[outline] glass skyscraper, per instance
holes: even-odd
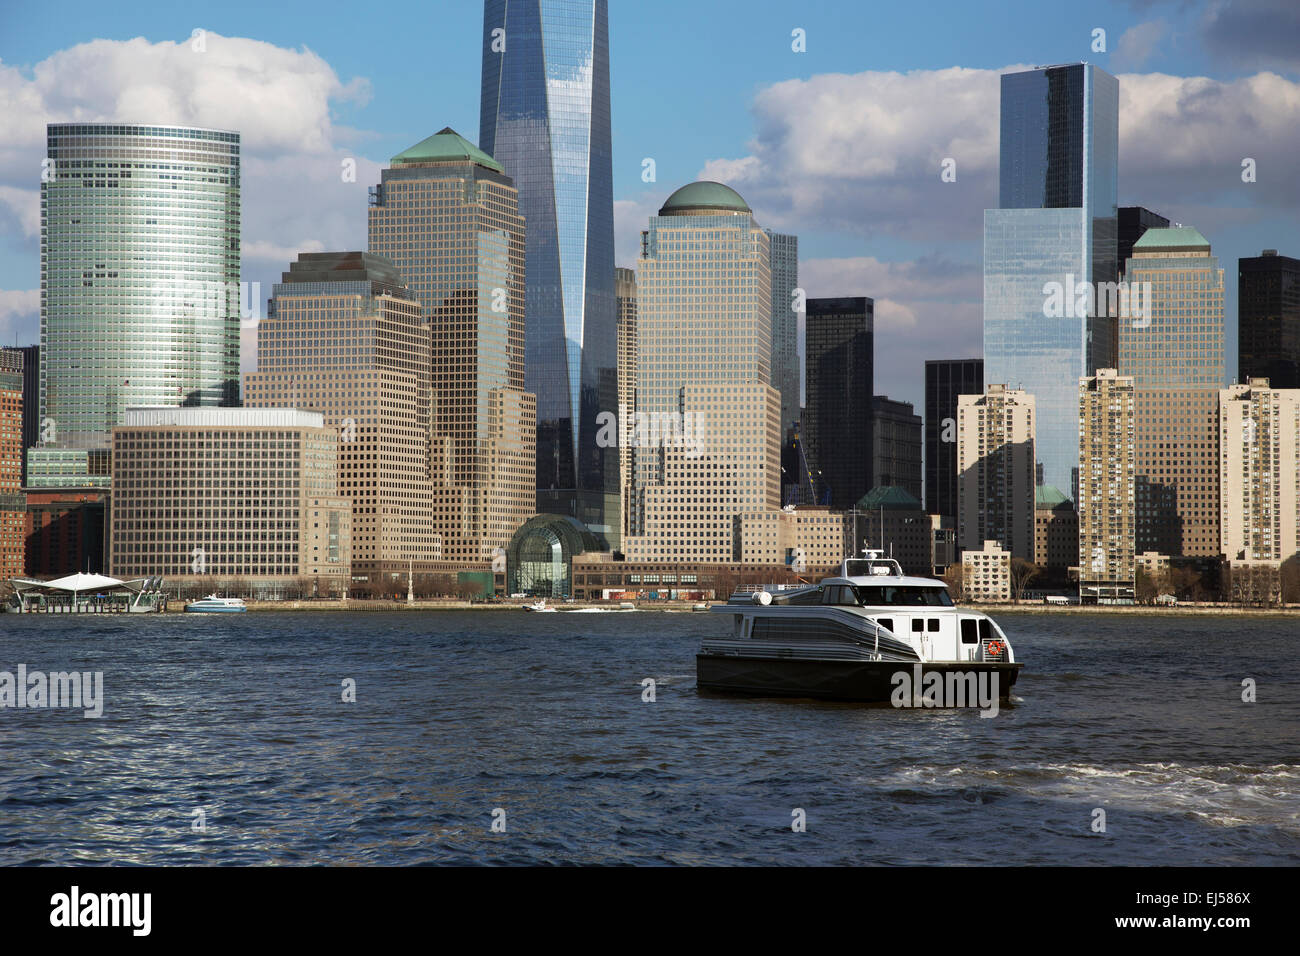
[[[792,425],[801,418],[801,379],[798,349],[798,314],[794,309],[794,292],[798,285],[798,241],[797,236],[766,230],[771,243],[772,308],[772,385],[781,392],[782,410],[782,435],[788,434]]]
[[[1088,308],[1077,310],[1078,290],[1117,280],[1118,80],[1094,66],[1080,63],[1003,75],[1001,81],[999,208],[984,212],[984,382],[1004,384],[1036,396],[1039,482],[1074,489],[1078,465],[1078,379],[1115,363],[1115,325],[1112,317]],[[1049,307],[1048,283],[1058,283],[1069,306],[1056,315]]]
[[[41,194],[41,415],[39,444],[28,457],[28,483],[33,486],[107,486],[111,432],[127,406],[236,405],[238,398],[240,291],[240,135],[234,132],[175,126],[52,124],[47,127],[48,149]]]
[[[484,7],[483,60],[479,146],[500,162],[519,190],[519,206],[526,222],[525,389],[537,396],[537,509],[572,516],[606,539],[617,532],[619,509],[619,460],[617,447],[602,447],[596,442],[600,412],[617,412],[617,349],[607,0],[486,0]]]

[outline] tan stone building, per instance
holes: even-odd
[[[986,540],[1000,541],[1014,556],[1028,560],[1034,558],[1036,461],[1035,456],[1035,403],[1033,395],[998,384],[990,384],[984,395],[963,395],[958,398],[957,435],[958,497],[958,543],[961,548],[979,550]]]
[[[212,587],[247,589],[260,596],[277,597],[309,580],[312,591],[321,596],[346,594],[351,577],[352,505],[337,488],[340,445],[337,430],[326,426],[322,414],[284,408],[128,408],[124,423],[113,430],[113,490],[109,522],[109,574],[123,579],[159,575],[176,584],[210,583]]]
[[[838,566],[845,556],[845,514],[824,507],[804,506],[791,508],[744,513],[737,517],[738,562],[746,566],[785,566],[797,572],[803,572],[809,568]]]
[[[430,467],[433,484],[433,530],[439,535],[444,559],[471,564],[505,553],[512,533],[536,512],[537,420],[536,397],[524,391],[524,224],[518,208],[518,190],[497,161],[448,128],[395,156],[372,193],[369,215],[369,250],[394,262],[411,297],[420,303],[430,334],[433,402]]]
[[[628,560],[730,562],[736,546],[734,521],[738,515],[780,509],[781,393],[771,385],[771,288],[770,241],[739,194],[719,183],[697,182],[673,192],[643,235],[637,274],[637,424],[649,423],[658,430],[637,435],[630,535],[623,544]]]
[[[625,421],[636,412],[637,331],[637,287],[635,270],[620,267],[615,269],[615,288],[617,307],[618,391],[618,413],[620,422]],[[629,533],[633,495],[632,477],[634,472],[635,458],[634,447],[628,442],[622,440],[619,444],[620,540]]]
[[[1041,568],[1059,570],[1075,567],[1078,559],[1079,519],[1073,503],[1058,489],[1053,486],[1040,486],[1036,489],[1035,504],[1035,545],[1033,562]]]
[[[1081,598],[1128,600],[1133,597],[1134,567],[1136,421],[1134,379],[1120,375],[1113,369],[1099,369],[1096,375],[1079,379],[1079,542],[1078,561]]]
[[[1231,561],[1285,561],[1300,550],[1300,389],[1273,389],[1266,378],[1251,378],[1247,384],[1230,386],[1219,392],[1219,464],[1221,551]]]
[[[1012,554],[996,540],[986,540],[979,549],[966,549],[962,555],[962,581],[964,600],[970,602],[982,602],[1003,603],[1011,600],[1011,568]]]
[[[1155,551],[1174,556],[1217,556],[1220,552],[1218,389],[1197,386],[1176,388],[1138,387],[1135,392],[1136,435],[1135,550]]]

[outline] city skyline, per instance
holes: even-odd
[[[1277,175],[1293,138],[1288,91],[1297,86],[1296,59],[1267,54],[1278,45],[1267,35],[1251,60],[1239,18],[1219,15],[1222,37],[1191,14],[1163,8],[1160,16],[1099,8],[1095,19],[1109,31],[1109,53],[1093,53],[1089,26],[1052,10],[1036,32],[1011,40],[967,12],[981,45],[918,37],[900,13],[880,14],[905,40],[868,64],[837,27],[859,23],[859,11],[791,18],[768,4],[757,4],[752,23],[726,25],[754,44],[743,86],[728,71],[731,45],[719,46],[720,63],[697,57],[694,65],[723,97],[695,105],[681,76],[661,77],[654,97],[635,83],[665,26],[647,11],[615,9],[611,22],[616,264],[632,266],[640,225],[674,188],[698,178],[720,179],[746,195],[765,227],[800,235],[801,282],[810,296],[869,294],[877,299],[879,348],[899,360],[883,365],[880,391],[921,407],[924,338],[939,332],[953,343],[950,354],[979,354],[979,211],[996,205],[997,77],[1019,64],[1086,59],[1118,74],[1122,85],[1120,204],[1139,203],[1202,231],[1224,263],[1274,247],[1284,256],[1300,247],[1294,215],[1300,197],[1291,178]],[[45,107],[38,134],[28,113],[15,119],[0,198],[0,235],[11,253],[32,249],[32,197],[44,144],[44,123],[78,112],[125,122],[124,110],[170,113],[165,119],[241,130],[246,155],[244,281],[261,281],[264,297],[284,262],[298,252],[363,246],[355,214],[384,157],[448,124],[473,131],[478,112],[480,8],[450,11],[438,31],[454,49],[438,64],[446,115],[422,121],[428,110],[401,108],[410,94],[390,81],[391,69],[359,59],[325,27],[306,37],[271,20],[264,40],[224,40],[216,20],[208,25],[207,61],[189,61],[192,26],[158,10],[124,29],[90,15],[73,42],[108,36],[92,52],[12,13],[0,47],[9,82]],[[206,107],[214,116],[180,115],[203,83],[237,83],[230,71],[252,55],[270,78],[286,76],[297,107],[286,123],[252,104],[277,101],[272,90]],[[35,261],[15,254],[0,263],[0,334],[7,344],[31,344],[34,329]],[[48,71],[122,63],[108,89],[55,96],[33,78],[32,67],[46,59]],[[796,135],[822,134],[825,109],[852,110],[867,117],[852,130],[831,136],[819,151],[842,159],[827,165],[797,146]],[[150,101],[134,75],[166,63],[174,93]],[[1231,369],[1235,368],[1236,275],[1230,268],[1225,292]],[[716,36],[722,14],[700,10],[701,26],[684,40],[690,50]],[[950,154],[957,161],[957,182],[941,183],[938,160]],[[871,111],[892,115],[902,126],[896,138],[870,119]],[[1207,114],[1193,111],[1192,102],[1212,92],[1223,105]],[[682,125],[673,110],[710,113],[709,123]],[[790,34],[796,26],[807,31],[807,53],[792,52]],[[1241,159],[1258,162],[1257,182],[1241,182]],[[349,157],[356,165],[355,183],[340,182],[340,164]],[[826,104],[802,121],[797,102]],[[656,160],[656,181],[643,182],[645,158]],[[243,371],[256,352],[246,326]],[[1193,158],[1187,145],[1204,137],[1212,144]],[[1285,20],[1267,32],[1286,35]],[[287,175],[298,162],[298,183]]]

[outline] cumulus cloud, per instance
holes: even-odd
[[[0,345],[30,345],[39,342],[40,331],[39,326],[40,294],[38,289],[28,290],[0,290]]]
[[[1110,61],[1109,65],[1117,69],[1133,69],[1139,67],[1149,60],[1169,35],[1169,25],[1163,18],[1140,23],[1126,30],[1120,37]]]

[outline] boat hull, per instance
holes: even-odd
[[[245,613],[248,609],[244,607],[191,607],[187,606],[184,610],[188,613]]]
[[[697,654],[697,685],[703,690],[754,696],[790,697],[862,702],[889,702],[899,684],[894,675],[902,671],[912,678],[915,667],[920,666],[923,681],[926,674],[997,674],[999,698],[1007,698],[1022,666],[1018,663],[986,662],[929,662],[917,664],[900,661],[842,661],[787,658],[783,659]]]

